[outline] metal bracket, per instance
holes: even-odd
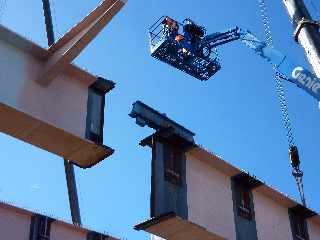
[[[319,28],[320,28],[320,21],[315,21],[303,18],[304,19],[300,20],[294,33],[294,39],[297,43],[298,42],[298,38],[302,29],[307,25],[310,25],[315,26]]]

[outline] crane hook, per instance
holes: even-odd
[[[289,151],[289,156],[293,170],[292,169],[292,174],[296,181],[297,185],[301,200],[303,205],[306,206],[306,202],[304,192],[302,179],[303,177],[303,173],[301,169],[300,168],[300,161],[298,148],[295,146],[290,146]]]
[[[300,162],[298,148],[295,146],[290,146],[289,151],[289,157],[291,162],[291,166],[295,169],[299,169],[300,165]]]

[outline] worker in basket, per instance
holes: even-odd
[[[186,37],[187,37],[194,40],[198,39],[198,40],[203,38],[206,32],[205,28],[197,25],[193,21],[189,19],[185,19],[183,23],[183,28],[185,36]]]
[[[168,37],[175,39],[178,34],[179,30],[179,26],[177,22],[169,17],[167,17],[162,21],[164,34]]]
[[[192,21],[189,19],[185,19],[183,23],[183,27],[184,35],[178,34],[175,38],[176,42],[179,43],[180,47],[181,47],[178,51],[179,56],[187,63],[191,61],[193,57],[195,57],[200,56],[199,51],[201,44],[201,42],[205,34],[205,30],[204,28],[197,25]]]

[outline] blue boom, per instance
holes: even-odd
[[[221,69],[216,48],[227,43],[239,40],[261,57],[267,60],[282,76],[282,78],[295,84],[306,91],[320,102],[320,79],[316,77],[313,73],[303,67],[293,63],[283,54],[279,51],[269,46],[263,41],[259,40],[255,35],[248,31],[243,30],[237,27],[228,31],[215,33],[206,36],[206,29],[197,25],[189,19],[184,20],[183,25],[168,17],[162,17],[150,28],[149,33],[150,37],[151,53],[152,56],[200,80],[207,80]]]

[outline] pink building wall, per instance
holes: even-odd
[[[260,240],[279,239],[288,239],[288,240],[292,239],[292,235],[290,225],[288,214],[288,206],[283,206],[259,192],[254,190],[253,195],[254,207],[258,238]]]
[[[107,146],[95,143],[102,140],[103,129],[98,129],[99,140],[88,137],[86,133],[91,128],[87,128],[87,108],[97,109],[98,114],[103,114],[102,109],[94,102],[88,107],[89,87],[98,81],[97,77],[71,64],[67,61],[57,65],[62,69],[55,68],[47,76],[44,72],[51,52],[42,48],[0,25],[0,69],[4,70],[0,72],[0,131],[17,139],[21,140],[69,160],[83,168],[89,168],[113,154],[114,150]],[[113,83],[101,80],[97,87],[104,94],[113,88]],[[52,76],[52,81],[46,85],[41,80],[49,79],[48,76]],[[91,114],[89,118],[93,121]]]
[[[311,219],[308,220],[308,228],[310,240],[319,240],[320,238],[320,223],[315,221]]]
[[[35,213],[9,205],[0,202],[0,240],[29,240],[32,217]],[[55,220],[51,223],[50,240],[87,240],[87,234],[92,231],[85,228],[79,226],[75,226],[69,223],[66,223],[59,220]],[[118,240],[115,238],[111,237],[107,239],[114,240]]]
[[[231,177],[243,172],[232,166],[213,154],[201,150],[201,152],[194,151],[187,155],[187,180],[188,220],[203,227],[212,232],[221,236],[226,239],[231,240],[236,239],[236,235],[231,185]],[[275,190],[263,184],[252,190],[257,236],[259,240],[267,240],[271,239],[278,240],[292,240],[292,234],[288,211],[288,209],[298,205],[296,202]],[[311,240],[320,240],[320,218],[318,215],[308,219],[308,232]]]
[[[50,240],[86,240],[86,235],[88,233],[80,229],[71,228],[70,226],[63,224],[60,222],[53,222],[51,226],[51,231]]]
[[[222,236],[227,239],[232,240],[236,240],[236,235],[233,210],[233,205],[231,187],[231,182],[230,178],[208,165],[190,155],[187,158],[187,173],[188,205],[188,220],[201,226],[214,233]]]
[[[40,57],[35,57],[32,49],[28,49],[31,45],[26,48],[20,47],[19,44],[14,45],[7,41],[0,40],[0,68],[7,70],[0,73],[0,79],[2,86],[0,89],[0,103],[3,103],[59,128],[64,129],[75,135],[83,138],[85,133],[88,91],[88,86],[96,79],[91,79],[81,80],[65,73],[59,75],[49,86],[44,87],[35,81],[41,72],[44,62]],[[43,49],[43,57],[47,54]]]
[[[7,208],[4,208],[0,206],[0,239],[7,240],[29,240],[29,232],[31,219],[31,215],[25,214],[22,213],[22,212]]]

